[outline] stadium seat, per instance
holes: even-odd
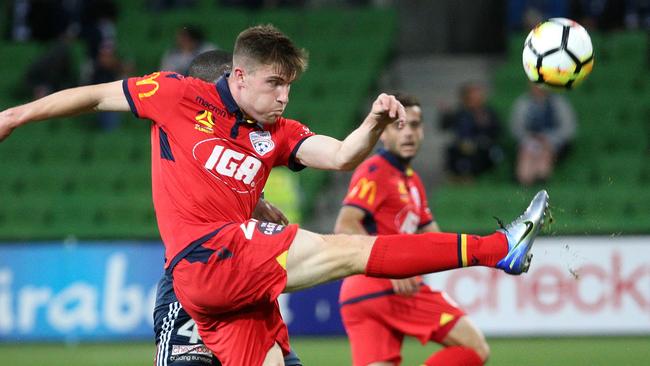
[[[552,180],[543,186],[549,190],[556,223],[550,232],[565,234],[583,234],[642,233],[650,230],[647,214],[650,203],[646,188],[650,181],[650,104],[650,78],[647,72],[647,35],[642,32],[624,32],[605,35],[593,34],[596,61],[592,75],[581,86],[564,95],[569,98],[575,109],[578,117],[577,135],[567,159],[557,166]],[[443,186],[433,197],[434,209],[438,211],[441,225],[445,230],[460,230],[468,227],[485,233],[493,228],[482,215],[501,215],[505,218],[518,213],[509,209],[509,205],[498,204],[514,194],[528,196],[538,187],[523,189],[512,183],[512,166],[481,178],[474,186],[464,187]],[[521,65],[521,49],[525,35],[513,35],[509,41],[510,49],[503,64],[494,75],[494,92],[491,102],[506,123],[515,98],[525,91],[528,86]]]
[[[51,239],[73,235],[80,238],[157,238],[157,230],[151,206],[149,124],[124,114],[120,126],[116,131],[104,132],[95,128],[95,117],[87,115],[26,126],[0,146],[3,174],[0,183],[0,239],[32,238]],[[307,122],[314,131],[341,137],[359,123],[357,110],[366,97],[382,64],[386,61],[396,29],[396,15],[390,10],[365,8],[344,11],[333,9],[279,9],[262,13],[228,7],[217,7],[213,1],[200,1],[196,8],[165,11],[150,14],[144,3],[119,0],[122,6],[118,23],[118,48],[123,57],[134,62],[139,75],[157,70],[164,51],[173,46],[175,32],[181,25],[194,24],[202,27],[208,40],[227,50],[232,50],[235,37],[250,24],[273,23],[293,37],[299,46],[307,48],[311,53],[310,69],[295,86],[287,116]],[[8,72],[0,83],[0,107],[18,104],[12,89],[19,81],[27,66],[14,60],[31,60],[44,49],[37,43],[12,44],[2,43],[0,47],[13,57],[0,57],[0,67]],[[302,203],[303,218],[309,212],[327,176],[326,172],[308,170],[298,176],[305,192]],[[77,44],[75,50],[80,60],[84,50]]]

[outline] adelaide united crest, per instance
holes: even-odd
[[[249,133],[249,137],[252,145],[256,152],[261,156],[263,156],[274,149],[274,143],[271,137],[271,133],[268,131],[254,131]]]

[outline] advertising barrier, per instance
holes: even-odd
[[[472,268],[429,275],[426,281],[435,288],[444,290],[468,312],[478,326],[488,335],[575,335],[650,334],[650,237],[557,237],[539,239],[534,249],[534,258],[530,272],[521,276],[510,276],[498,271],[484,268]],[[82,341],[152,339],[152,310],[155,297],[155,286],[162,273],[163,259],[162,243],[157,242],[119,242],[44,243],[0,243],[0,341]],[[343,335],[344,331],[341,324],[337,301],[340,282],[334,282],[313,289],[282,295],[279,302],[292,335]]]
[[[0,244],[0,340],[7,341],[44,340],[89,341],[109,339],[144,338],[152,337],[152,311],[155,298],[155,286],[162,273],[163,263],[162,244],[130,242],[98,242],[67,245],[60,243],[42,243]]]
[[[483,268],[474,268],[429,275],[427,281],[432,287],[443,289],[466,310],[481,329],[488,335],[599,335],[626,334],[650,334],[650,237],[560,237],[538,239],[533,250],[534,258],[529,272],[520,276],[510,276],[502,272]]]

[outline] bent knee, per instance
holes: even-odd
[[[480,334],[474,334],[473,336],[469,337],[463,343],[462,341],[461,346],[469,348],[475,351],[483,362],[486,362],[490,355],[490,348],[484,337]]]
[[[482,340],[476,344],[472,349],[476,352],[484,363],[487,361],[490,355],[490,348],[488,344],[485,340]]]
[[[462,317],[447,336],[443,343],[446,346],[459,346],[469,348],[476,352],[482,361],[486,362],[490,355],[490,349],[481,331],[466,317]]]

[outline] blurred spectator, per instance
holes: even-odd
[[[567,100],[559,94],[553,94],[531,83],[529,92],[521,96],[515,101],[511,116],[511,130],[518,143],[518,155],[516,165],[516,177],[520,184],[527,186],[548,180],[552,174],[555,163],[565,155],[574,136],[576,127],[576,117],[573,109]]]
[[[570,0],[570,17],[580,23],[588,29],[610,30],[623,28],[626,8],[630,6],[633,1],[617,0]]]
[[[166,71],[174,71],[178,73],[186,75],[190,64],[195,57],[204,52],[219,48],[213,44],[204,41],[204,35],[201,29],[192,25],[186,25],[177,30],[174,49],[166,51],[161,61],[161,65],[160,69]]]
[[[147,0],[147,5],[149,9],[156,11],[175,9],[182,8],[192,7],[196,5],[197,0]]]
[[[531,29],[542,20],[553,17],[566,17],[569,12],[569,1],[563,0],[508,0],[508,28],[514,30],[522,30],[527,31]]]
[[[46,44],[45,51],[39,55],[28,65],[21,84],[17,88],[18,96],[38,99],[58,90],[78,85],[78,74],[75,67],[75,61],[72,46],[76,35],[74,19],[78,9],[76,0],[61,1],[57,0],[15,0],[7,3],[4,7],[9,10],[13,17],[11,20],[12,38],[17,41],[38,41]]]
[[[484,87],[477,83],[467,83],[460,87],[460,95],[461,104],[458,110],[444,115],[442,119],[442,127],[451,131],[453,135],[453,139],[447,150],[446,162],[447,168],[455,177],[464,180],[470,180],[489,170],[501,161],[504,153],[498,143],[499,134],[501,128],[499,119],[493,109],[486,105],[486,92]]]
[[[10,0],[3,3],[0,7],[0,14],[6,12],[10,16],[6,19],[8,22],[8,34],[10,39],[21,42],[33,40],[40,41],[49,41],[56,40],[71,28],[74,22],[79,0],[70,0],[66,1],[54,0]]]
[[[95,62],[94,60],[92,75],[89,83],[93,84],[109,82],[125,78],[133,73],[133,65],[122,60],[118,55],[114,44],[105,42],[99,50]],[[99,128],[105,131],[111,131],[119,126],[121,119],[121,113],[115,112],[101,112],[97,114]]]
[[[56,41],[41,55],[29,66],[23,80],[21,89],[26,89],[23,94],[28,94],[28,98],[39,99],[53,92],[78,85],[78,74],[75,69],[74,64],[74,57],[71,45],[72,39],[66,36],[62,36]]]
[[[46,41],[53,40],[57,38],[66,31],[70,23],[69,14],[61,1],[57,0],[40,0],[36,1],[32,0],[29,5],[29,10],[27,14],[27,19],[29,26],[31,39],[41,41]]]
[[[625,17],[625,24],[628,29],[645,29],[650,31],[650,0],[627,0],[628,7],[626,8]]]
[[[304,0],[220,0],[220,5],[224,6],[241,7],[251,9],[271,8],[284,7],[296,7],[303,6],[306,1]]]
[[[8,18],[8,28],[6,31],[7,39],[20,42],[29,40],[30,34],[30,29],[27,20],[27,15],[29,11],[29,0],[13,0],[4,4],[3,11],[10,15]]]
[[[119,13],[119,9],[116,3],[111,0],[89,0],[84,2],[81,12],[81,37],[85,44],[88,56],[93,62],[97,59],[101,49],[108,46],[115,47],[117,43],[117,35],[116,24]]]
[[[81,14],[81,37],[85,43],[88,57],[83,78],[85,84],[94,84],[114,81],[132,74],[133,66],[119,57],[117,50],[117,29],[116,24],[120,10],[114,0],[89,0],[84,2]],[[118,127],[121,118],[119,113],[109,112],[102,112],[97,114],[99,127],[106,131],[112,130]]]

